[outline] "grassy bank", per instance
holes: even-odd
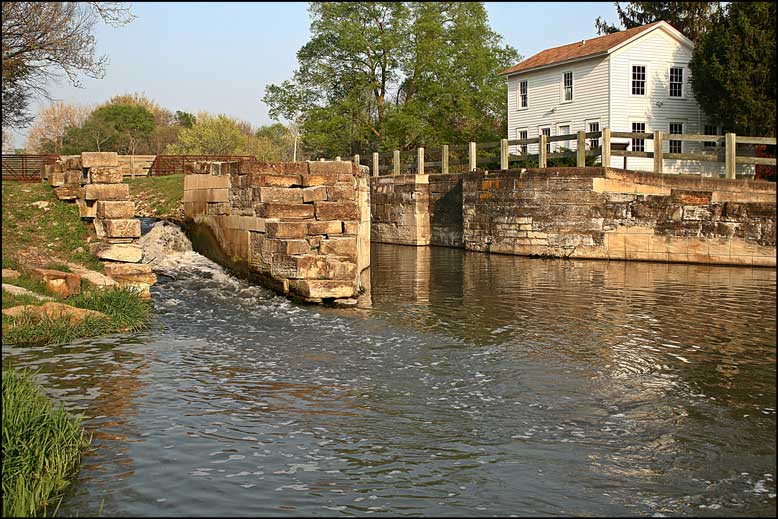
[[[2,477],[3,517],[26,517],[30,516],[49,515],[56,509],[66,487],[76,474],[82,450],[90,443],[85,439],[80,417],[70,417],[62,407],[55,409],[50,400],[44,395],[33,381],[30,372],[20,372],[11,369],[2,372]]]
[[[124,180],[130,185],[130,194],[136,205],[136,212],[142,216],[153,217],[177,221],[181,221],[183,217],[182,211],[184,174],[175,174],[166,176],[150,177],[142,177]]]

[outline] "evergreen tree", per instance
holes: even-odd
[[[658,21],[665,21],[694,42],[698,41],[706,32],[714,15],[720,11],[720,2],[662,2],[643,1],[639,2],[624,2],[624,8],[621,2],[615,2],[620,26],[610,24],[598,17],[595,22],[595,26],[599,34],[608,34],[644,25]]]

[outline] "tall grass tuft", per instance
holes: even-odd
[[[57,410],[34,382],[30,372],[10,369],[2,371],[2,508],[4,517],[23,517],[44,515],[61,501],[64,490],[76,474],[82,450],[89,445],[81,425],[82,416],[69,416],[61,405]]]

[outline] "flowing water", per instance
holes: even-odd
[[[156,316],[150,330],[133,335],[83,340],[59,347],[27,348],[3,347],[3,363],[38,368],[38,380],[73,411],[85,412],[95,448],[84,457],[79,479],[59,511],[63,515],[382,515],[484,516],[503,515],[774,515],[776,511],[776,270],[619,262],[545,260],[473,253],[452,249],[373,245],[372,309],[341,309],[301,306],[233,277],[197,253],[183,255],[152,290]]]

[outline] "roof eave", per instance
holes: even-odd
[[[590,59],[605,56],[609,53],[607,51],[603,51],[597,53],[570,59],[549,64],[532,67],[513,72],[508,72],[504,71],[497,74],[499,75],[509,77],[513,75],[526,73],[553,67],[560,66],[576,62]]]

